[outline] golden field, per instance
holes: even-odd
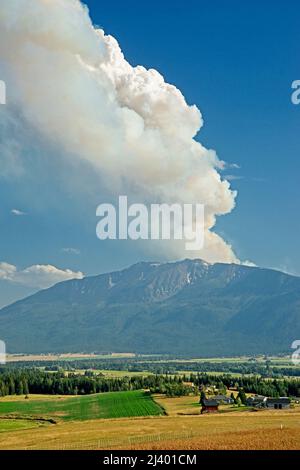
[[[150,450],[234,450],[299,450],[300,446],[299,429],[290,429],[280,430],[275,428],[273,429],[261,429],[253,431],[236,431],[229,434],[220,433],[213,436],[213,439],[210,435],[199,437],[194,437],[187,439],[166,440],[162,442],[153,443],[149,445],[141,444],[136,446],[132,446],[131,449]]]
[[[140,418],[100,419],[87,421],[61,422],[28,429],[22,429],[0,433],[0,449],[129,449],[279,449],[300,449],[300,408],[283,411],[242,411],[226,412],[201,416],[199,412],[198,397],[165,398],[156,396],[155,399],[166,409],[168,416]]]

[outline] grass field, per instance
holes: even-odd
[[[7,419],[0,419],[0,433],[2,433],[10,431],[18,431],[26,429],[29,429],[37,427],[41,425],[38,421],[33,420]]]
[[[77,360],[100,359],[105,359],[128,358],[135,357],[135,353],[123,353],[101,354],[93,354],[71,353],[67,353],[63,354],[44,354],[38,355],[30,354],[26,355],[20,354],[7,354],[7,362],[18,362],[23,361],[27,362],[38,361],[62,361]]]
[[[163,407],[168,415],[168,416],[189,415],[199,415],[200,413],[199,396],[186,396],[174,398],[170,398],[163,395],[154,395],[155,401]]]
[[[7,354],[7,362],[15,362],[54,361],[60,361],[85,360],[107,360],[136,358],[138,363],[139,361],[143,362],[150,360],[154,363],[169,362],[170,364],[174,362],[195,363],[203,362],[218,363],[246,363],[250,360],[249,356],[231,357],[215,357],[217,358],[210,357],[188,358],[175,358],[163,357],[160,355],[155,354],[145,355],[142,354],[137,356],[133,353],[92,354],[71,353],[67,353],[63,354],[47,354],[37,355]],[[276,365],[280,366],[285,365],[290,367],[294,366],[291,360],[290,354],[285,356],[269,356],[268,359],[272,365]],[[265,363],[266,359],[265,356],[255,356],[256,363]]]
[[[299,430],[289,429],[282,430],[274,428],[275,429],[260,429],[253,431],[232,431],[230,434],[218,433],[213,436],[209,435],[204,436],[191,437],[187,439],[183,438],[152,442],[153,443],[144,443],[131,446],[131,449],[140,450],[146,449],[149,450],[235,450],[299,450]]]
[[[97,369],[93,369],[92,372],[96,374],[101,374],[106,377],[113,378],[134,377],[144,377],[148,376],[153,375],[153,373],[148,371],[135,371],[117,370]],[[74,373],[78,375],[84,375],[86,370],[84,369],[76,369],[71,372],[72,374]]]
[[[50,418],[56,421],[62,420],[65,421],[89,420],[103,418],[103,419],[125,417],[150,416],[155,416],[163,414],[163,410],[158,404],[153,401],[151,397],[142,391],[132,391],[128,392],[118,392],[106,393],[68,398],[47,397],[44,399],[35,399],[31,397],[27,400],[23,399],[17,400],[0,400],[0,430],[4,421],[1,417],[13,417]]]
[[[6,398],[0,399],[0,410],[1,414],[16,413],[28,419],[0,419],[0,449],[182,449],[300,449],[300,406],[294,409],[278,411],[265,410],[256,412],[235,410],[235,413],[223,413],[207,415],[199,415],[199,397],[191,397],[168,398],[156,394],[153,401],[150,396],[141,391],[139,392],[118,392],[78,397],[59,397],[47,396],[26,400],[22,397]],[[58,420],[58,425],[34,421],[42,412],[44,416],[51,416]],[[168,416],[162,416],[162,407],[167,411]]]
[[[64,421],[57,425],[45,426],[37,429],[0,433],[0,449],[110,449],[117,448],[128,449],[133,448],[156,449],[247,449],[251,448],[262,449],[300,449],[300,413],[297,409],[284,411],[267,411],[189,416],[160,416],[144,418],[124,418],[120,419],[81,421],[79,426],[78,422]]]

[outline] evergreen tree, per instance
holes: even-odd
[[[206,395],[204,391],[202,389],[200,396],[200,404],[203,405],[204,403],[205,398],[206,400]]]
[[[247,399],[244,389],[240,389],[238,394],[238,398],[244,406],[245,404],[246,406],[247,400]]]

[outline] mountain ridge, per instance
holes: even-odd
[[[95,351],[103,351],[199,355],[209,356],[239,354],[276,353],[288,351],[293,340],[300,336],[300,278],[274,270],[243,265],[218,263],[212,264],[199,260],[185,260],[167,263],[153,262],[141,262],[121,270],[63,282],[18,301],[0,310],[0,338],[6,341],[8,351],[29,353]]]

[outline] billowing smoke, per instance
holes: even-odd
[[[87,10],[79,0],[1,0],[0,15],[0,58],[10,92],[9,99],[13,103],[19,114],[49,142],[53,142],[75,159],[87,161],[107,184],[107,192],[111,191],[112,181],[117,194],[130,187],[138,202],[162,202],[200,203],[205,204],[205,248],[195,255],[209,261],[238,262],[231,248],[221,237],[211,231],[216,222],[216,216],[228,213],[233,209],[236,194],[230,188],[229,182],[222,179],[218,171],[222,166],[214,151],[205,149],[195,138],[203,123],[200,111],[194,106],[188,106],[182,94],[176,87],[166,83],[160,73],[152,69],[148,70],[141,66],[133,67],[126,61],[116,40],[93,26]],[[6,155],[14,156],[14,148],[11,144]]]

